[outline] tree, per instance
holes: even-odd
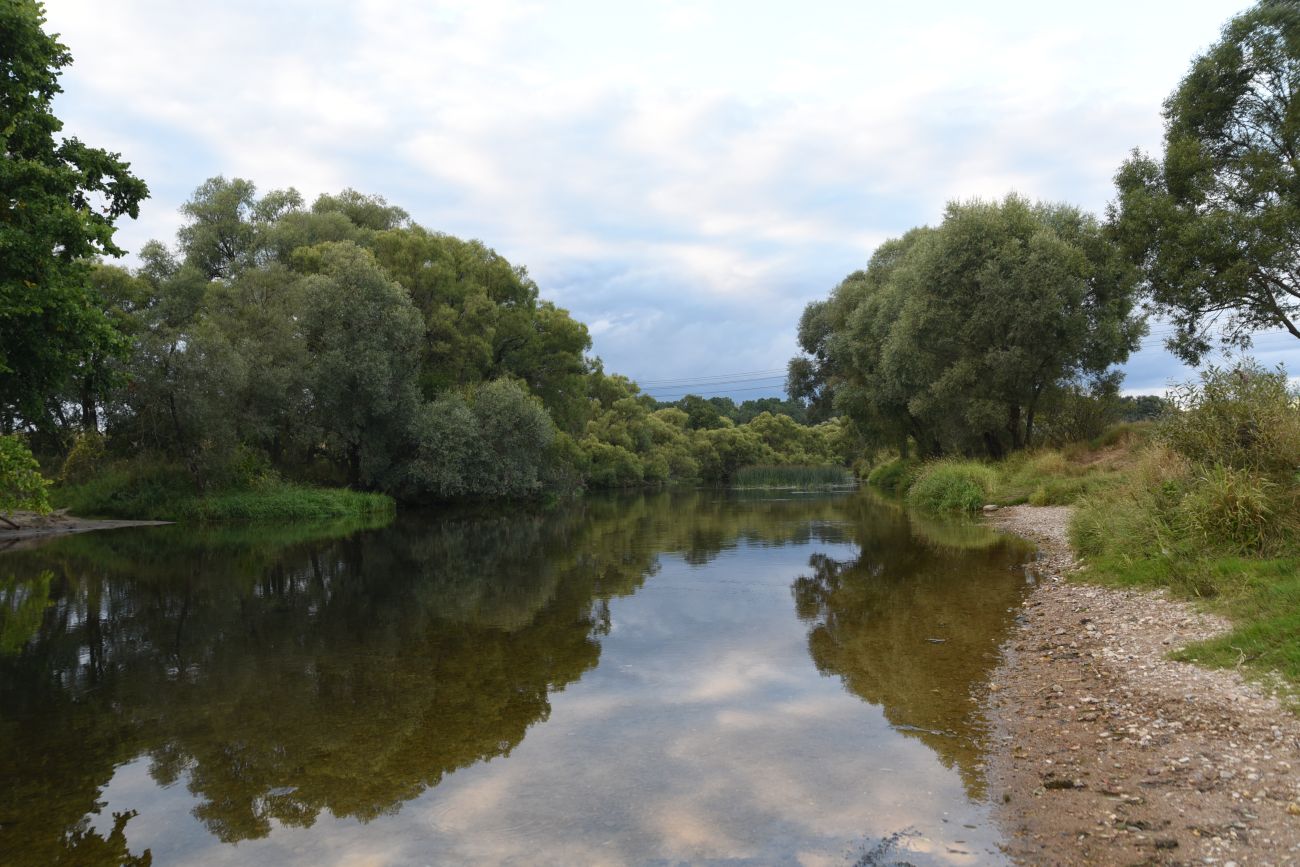
[[[869,442],[894,445],[904,454],[913,442],[925,456],[952,451],[997,456],[1033,441],[1037,413],[1046,394],[1077,380],[1101,378],[1139,344],[1145,325],[1133,314],[1137,274],[1122,262],[1094,219],[1069,206],[1035,204],[1011,195],[1002,202],[951,203],[939,228],[915,230],[879,248],[866,270],[849,275],[825,302],[813,302],[805,312],[798,335],[806,356],[791,363],[791,395],[846,413]]]
[[[420,318],[407,293],[380,268],[369,252],[350,243],[330,243],[309,249],[316,273],[308,278],[304,287],[303,333],[310,360],[306,376],[314,420],[324,434],[329,454],[346,472],[350,486],[373,486],[390,468],[407,436],[419,403],[416,360],[422,332]]]
[[[1183,359],[1195,365],[1216,342],[1226,347],[1248,347],[1255,331],[1280,327],[1300,339],[1300,98],[1300,6],[1281,0],[1264,0],[1226,25],[1221,40],[1193,63],[1191,70],[1164,105],[1166,128],[1163,159],[1158,162],[1136,150],[1117,175],[1118,200],[1110,207],[1110,228],[1130,258],[1142,267],[1153,308],[1171,319],[1177,330],[1167,345]]]
[[[87,279],[91,257],[123,255],[114,242],[115,221],[125,215],[135,218],[148,190],[118,154],[91,147],[74,138],[55,141],[63,123],[52,113],[52,98],[62,90],[58,81],[62,69],[72,62],[67,48],[45,32],[43,6],[33,0],[12,0],[0,6],[0,158],[0,346],[0,430],[12,430],[17,421],[39,425],[49,400],[88,355],[125,346],[99,307]]]

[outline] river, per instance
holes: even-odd
[[[1027,546],[981,527],[920,518],[867,492],[812,494],[698,490],[589,498],[548,510],[406,512],[386,528],[335,525],[210,530],[169,527],[91,533],[0,554],[0,863],[8,865],[807,864],[989,864],[1003,861],[981,777],[988,737],[978,696],[1027,588]]]

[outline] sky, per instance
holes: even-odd
[[[1019,195],[1075,204],[1100,214],[1113,196],[1112,176],[1131,149],[1160,150],[1162,102],[1228,19],[1248,5],[1238,0],[1098,0],[1085,4],[931,2],[703,0],[696,2],[313,0],[185,2],[162,0],[47,0],[48,30],[59,33],[75,59],[54,107],[68,134],[123,154],[153,191],[136,222],[123,222],[117,241],[131,251],[152,237],[170,241],[181,221],[177,209],[203,180],[219,174],[253,180],[261,191],[293,186],[308,198],[347,187],[382,196],[428,228],[482,240],[531,274],[547,297],[587,324],[606,370],[630,375],[657,397],[725,393],[738,399],[779,394],[801,310],[866,263],[876,245],[917,225],[938,223],[949,200]],[[1161,348],[1159,326],[1126,368],[1128,392],[1158,392],[1191,374]],[[1257,340],[1256,357],[1300,374],[1300,340],[1272,333]]]

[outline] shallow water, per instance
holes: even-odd
[[[865,493],[813,496],[695,492],[595,498],[547,512],[406,514],[388,528],[325,527],[200,532],[170,528],[91,533],[0,556],[0,864],[118,864],[150,856],[153,864],[987,864],[1001,861],[980,778],[986,732],[972,691],[986,677],[1026,586],[1026,547],[978,527],[922,521]]]

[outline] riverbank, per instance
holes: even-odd
[[[1230,624],[1156,591],[1115,590],[1065,580],[1078,567],[1066,536],[1071,508],[1016,506],[988,515],[990,523],[1038,543],[1040,582],[1027,599],[1001,663],[991,679],[988,712],[994,728],[988,788],[1007,836],[1007,853],[1019,863],[1033,864],[1235,863],[1239,865],[1300,863],[1300,721],[1258,682],[1247,680],[1236,670],[1212,670],[1166,658],[1171,651],[1227,632]]]
[[[62,510],[43,515],[29,511],[17,511],[6,516],[15,527],[0,523],[0,550],[8,550],[25,541],[61,535],[127,527],[160,526],[170,523],[165,521],[139,520],[105,520],[80,518],[69,515]]]

